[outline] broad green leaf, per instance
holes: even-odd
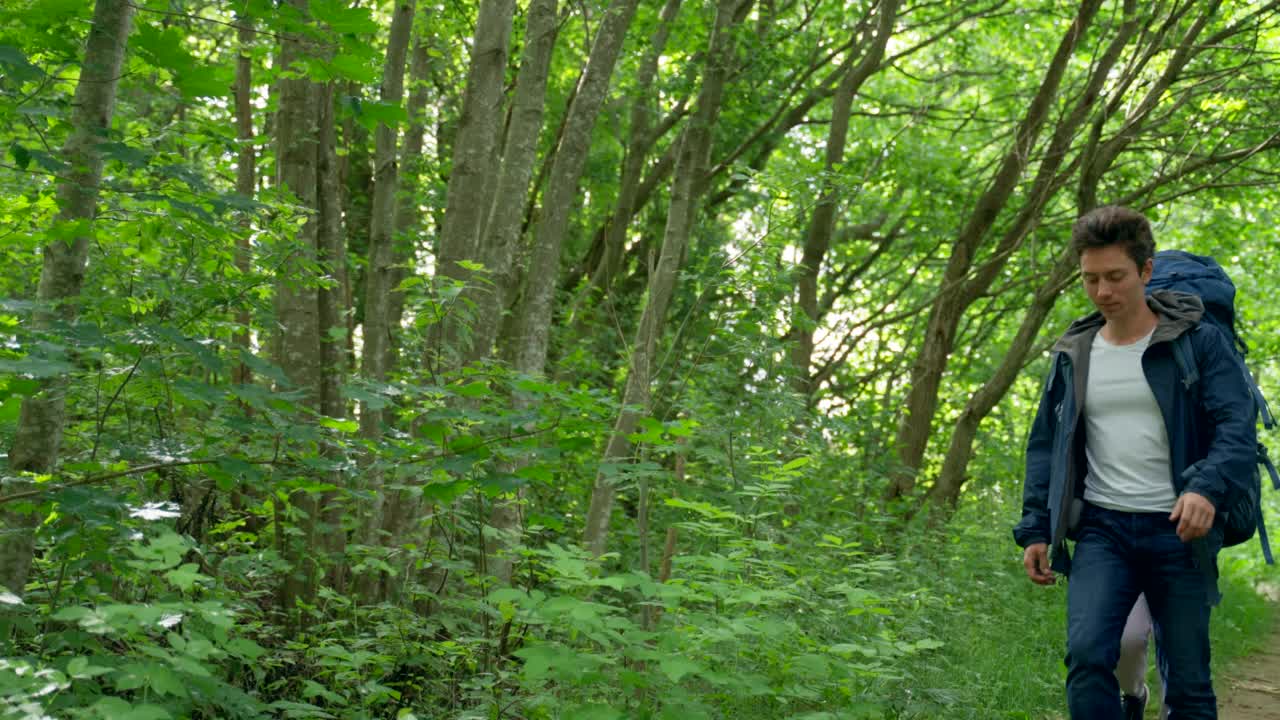
[[[467,398],[475,398],[484,397],[490,395],[491,391],[487,383],[480,381],[473,382],[453,387],[452,389],[457,395]]]
[[[353,433],[359,430],[359,422],[355,420],[349,420],[326,417],[322,417],[319,422],[324,427],[336,430],[345,433]]]
[[[186,563],[175,569],[165,573],[166,580],[179,589],[185,592],[190,590],[200,581],[207,578],[198,571],[198,565],[191,563]]]
[[[698,673],[702,671],[702,667],[697,663],[682,656],[676,655],[670,655],[663,658],[659,661],[659,666],[663,673],[673,682],[679,683],[680,680],[688,675]]]
[[[155,664],[148,667],[146,674],[149,686],[161,695],[170,695],[176,697],[186,697],[188,692],[186,687],[170,669],[161,665]]]

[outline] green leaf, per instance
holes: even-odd
[[[668,655],[659,660],[659,665],[662,672],[673,682],[678,682],[685,676],[698,673],[702,671],[702,667],[696,663],[682,656],[676,655]]]
[[[530,379],[521,379],[513,384],[516,389],[529,394],[549,394],[557,390],[556,386],[551,384]]]
[[[132,167],[139,168],[144,168],[148,166],[152,158],[152,154],[138,148],[133,147],[121,142],[106,142],[98,144],[97,148],[107,157]]]
[[[75,369],[74,365],[61,359],[29,355],[19,359],[0,359],[0,373],[9,373],[36,378],[50,378],[68,373]]]
[[[165,573],[166,580],[183,592],[191,590],[201,579],[207,578],[198,571],[198,565],[190,563],[186,563],[175,569]]]
[[[191,67],[176,74],[175,84],[181,92],[183,96],[188,98],[203,97],[224,97],[230,94],[233,80],[227,68],[216,66]]]
[[[378,125],[384,125],[390,128],[395,128],[408,120],[408,113],[401,105],[381,102],[366,102],[359,105],[358,117],[362,125],[371,131],[376,130]]]
[[[90,609],[80,606],[69,606],[60,609],[49,617],[53,620],[63,622],[76,622],[90,614]]]
[[[319,423],[324,427],[336,430],[345,433],[353,433],[359,430],[359,422],[355,420],[349,420],[326,417],[321,417]]]
[[[788,471],[797,469],[806,466],[810,463],[810,458],[806,456],[802,456],[792,460],[783,465],[781,469],[784,471]]]
[[[88,679],[106,674],[112,672],[113,668],[109,667],[92,665],[87,657],[77,657],[72,659],[68,666],[68,675],[76,679]]]
[[[267,651],[255,642],[245,638],[235,638],[223,645],[226,651],[231,654],[251,662],[255,661],[267,652]]]
[[[435,483],[428,484],[422,487],[422,496],[427,499],[445,503],[450,502],[469,490],[472,484],[466,481],[453,481],[455,482]]]
[[[187,697],[189,693],[186,687],[170,669],[162,665],[155,664],[148,667],[146,674],[149,686],[161,695],[170,695],[176,697]]]
[[[271,363],[258,357],[247,351],[241,350],[240,355],[240,359],[256,374],[268,377],[284,387],[292,387],[292,384],[282,369]]]
[[[477,381],[462,385],[452,387],[453,391],[459,396],[467,398],[478,398],[487,396],[491,394],[490,388],[487,383],[481,381]]]
[[[172,720],[173,716],[164,708],[160,706],[152,704],[144,704],[131,707],[128,711],[122,714],[109,716],[121,720]]]
[[[0,65],[6,69],[6,74],[10,74],[15,79],[21,81],[31,80],[39,78],[43,73],[40,69],[31,63],[23,52],[17,48],[7,45],[0,45]]]
[[[30,151],[15,141],[10,145],[9,152],[14,161],[21,169],[26,170],[30,164],[32,157]]]
[[[352,7],[343,0],[311,0],[309,7],[310,11],[315,19],[327,25],[334,31],[338,33],[359,35],[377,33],[380,29],[372,17],[371,10],[366,8]]]
[[[541,464],[533,464],[518,469],[515,474],[520,478],[531,481],[546,483],[551,483],[554,479],[554,474],[548,466]]]
[[[290,701],[281,700],[271,703],[269,707],[274,710],[283,710],[285,718],[291,718],[311,720],[316,718],[327,720],[337,717],[315,705]]]
[[[336,56],[327,64],[337,78],[372,84],[378,80],[379,69],[365,57],[349,54],[341,54]]]

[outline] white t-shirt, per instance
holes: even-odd
[[[1095,336],[1091,350],[1084,412],[1088,469],[1084,499],[1101,507],[1128,512],[1171,512],[1177,500],[1171,480],[1170,449],[1167,430],[1159,406],[1142,370],[1141,358],[1150,341],[1151,333],[1130,345],[1115,345],[1106,341],[1100,332]]]

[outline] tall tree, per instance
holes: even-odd
[[[363,323],[361,373],[367,379],[379,383],[386,379],[393,331],[391,312],[395,278],[395,237],[399,182],[397,151],[398,127],[379,122],[375,133],[374,180]],[[392,19],[383,73],[380,98],[383,103],[399,105],[403,99],[405,67],[415,10],[415,0],[401,0],[396,3]],[[366,474],[367,488],[372,494],[372,513],[365,526],[367,533],[365,542],[373,544],[372,534],[381,528],[384,500],[380,474],[375,471]],[[360,408],[360,431],[363,438],[376,439],[382,434],[383,413],[380,408],[366,402]]]
[[[895,443],[901,468],[886,491],[886,497],[891,500],[912,493],[933,426],[940,383],[955,342],[956,332],[968,304],[961,302],[965,281],[971,270],[977,254],[1033,156],[1033,149],[1050,114],[1060,86],[1076,48],[1101,6],[1101,0],[1082,0],[1075,17],[1065,32],[1032,100],[1017,128],[1008,148],[953,244],[939,291],[931,307],[923,342],[911,371],[906,404]]]
[[[525,287],[516,311],[514,337],[507,345],[513,359],[513,366],[521,372],[541,374],[545,369],[555,292],[560,271],[561,247],[589,149],[597,117],[606,97],[616,63],[639,0],[613,0],[606,11],[592,44],[592,48],[570,104],[533,234],[533,247],[527,270]]]
[[[444,219],[440,232],[437,275],[465,284],[472,279],[468,265],[477,263],[481,238],[492,202],[497,156],[493,149],[498,145],[502,123],[503,90],[515,0],[481,0],[479,8],[460,116],[453,145]],[[454,304],[436,332],[433,351],[436,357],[429,360],[431,366],[455,367],[464,357],[460,339],[469,331],[469,319]]]
[[[276,184],[291,194],[306,220],[297,230],[276,278],[274,305],[278,331],[274,340],[275,360],[299,395],[299,405],[319,412],[324,370],[321,352],[319,306],[314,273],[318,259],[319,218],[316,213],[318,207],[320,88],[304,72],[280,78],[276,123]],[[299,537],[285,536],[285,528],[278,524],[283,552],[293,568],[281,586],[281,607],[291,613],[298,599],[311,600],[317,587],[318,568],[311,551],[318,546],[319,505],[315,496],[307,491],[293,491],[288,500],[298,519]],[[309,49],[304,39],[295,33],[282,37],[280,49],[280,67],[291,68],[302,60]],[[292,7],[304,18],[307,13],[307,0],[289,0]]]
[[[557,33],[557,0],[533,0],[529,6],[525,31],[525,46],[513,94],[511,114],[501,155],[501,162],[480,249],[480,257],[491,280],[482,288],[473,287],[471,293],[477,306],[472,334],[463,358],[465,363],[489,356],[501,322],[500,312],[507,306],[507,292],[512,282],[512,264],[522,231],[523,203],[511,201],[528,195],[546,104],[546,91],[551,60]]]
[[[252,100],[253,85],[252,74],[252,58],[249,52],[254,37],[253,22],[249,16],[240,16],[237,20],[237,40],[239,48],[236,65],[234,90],[235,116],[238,146],[236,169],[236,191],[246,198],[253,198],[256,192],[256,154],[254,146],[255,137]],[[242,277],[248,276],[251,266],[250,228],[246,221],[244,231],[236,237],[235,254],[235,264]],[[249,352],[251,347],[250,330],[251,317],[247,303],[242,302],[236,316],[237,327],[232,343],[245,352]],[[234,367],[233,381],[239,384],[248,383],[251,379],[251,371],[246,362],[238,362]]]
[[[695,111],[684,131],[671,191],[660,256],[649,280],[648,293],[631,351],[621,411],[616,421],[603,457],[604,463],[619,463],[631,455],[631,436],[650,403],[653,366],[658,342],[663,330],[667,308],[673,294],[705,182],[716,121],[720,113],[735,48],[733,29],[742,19],[753,0],[720,0],[717,4]],[[596,476],[584,529],[583,544],[596,556],[605,552],[616,489],[613,477],[602,471]]]
[[[97,0],[72,104],[71,131],[61,151],[69,171],[58,181],[56,225],[71,229],[69,243],[50,237],[43,247],[43,262],[37,297],[45,306],[36,313],[33,323],[38,330],[75,322],[78,312],[75,300],[81,293],[96,214],[104,161],[100,146],[110,134],[118,86],[131,25],[133,6],[128,0]],[[38,393],[24,399],[9,456],[10,469],[18,473],[46,474],[56,469],[66,421],[66,395],[70,380],[65,375],[43,382]],[[15,514],[5,509],[0,544],[0,585],[21,598],[28,578],[34,546],[32,529],[38,518],[31,514]],[[21,483],[10,483],[6,489],[12,494]]]
[[[810,218],[804,242],[797,286],[797,302],[793,313],[791,358],[795,373],[793,385],[796,392],[807,397],[815,391],[810,369],[814,346],[814,329],[818,321],[819,278],[832,241],[840,192],[834,175],[843,164],[853,100],[860,88],[880,66],[889,40],[894,30],[899,4],[896,0],[883,0],[878,3],[876,28],[862,52],[862,58],[843,77],[833,98],[831,119],[818,198]]]

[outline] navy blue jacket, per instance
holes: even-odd
[[[1257,456],[1254,400],[1242,366],[1224,333],[1209,323],[1199,323],[1204,311],[1198,296],[1170,291],[1156,291],[1146,298],[1159,320],[1142,358],[1143,371],[1163,416],[1170,444],[1171,478],[1175,493],[1190,491],[1204,496],[1220,510],[1238,493],[1245,491],[1256,470]],[[1021,522],[1014,528],[1014,538],[1021,547],[1041,542],[1050,544],[1051,570],[1068,574],[1071,562],[1065,546],[1081,509],[1086,477],[1084,405],[1091,345],[1104,320],[1098,312],[1075,321],[1053,347],[1052,363],[1028,441]],[[1173,353],[1173,340],[1188,332],[1201,380],[1191,390],[1184,386]]]

